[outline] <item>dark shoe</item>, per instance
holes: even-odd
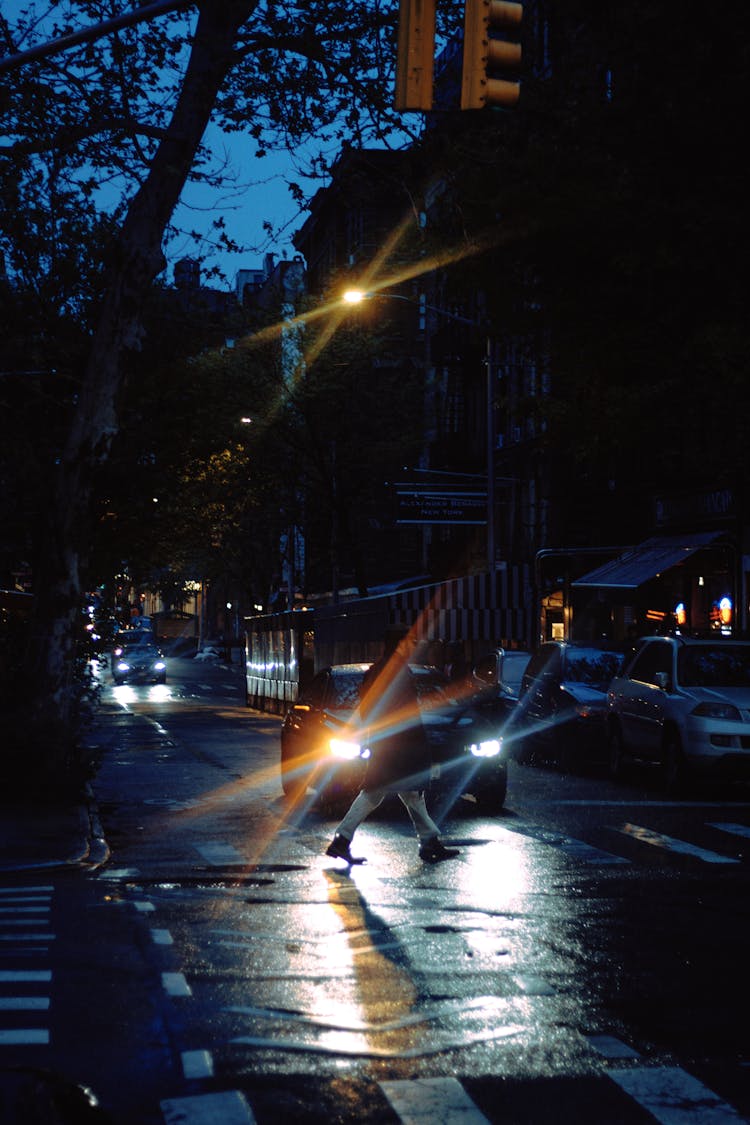
[[[340,858],[350,865],[356,865],[366,863],[366,858],[352,856],[350,849],[350,841],[344,836],[340,834],[336,834],[326,850],[326,855],[335,858]]]
[[[438,838],[433,838],[422,843],[419,849],[419,855],[422,860],[429,863],[433,863],[458,857],[460,853],[457,849],[446,848]]]

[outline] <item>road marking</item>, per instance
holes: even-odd
[[[183,973],[179,972],[163,972],[161,976],[163,988],[167,994],[174,997],[187,996],[192,996],[192,991]]]
[[[56,935],[49,933],[14,933],[7,935],[0,935],[0,941],[29,942],[52,941],[56,940]]]
[[[173,939],[171,933],[165,929],[151,929],[151,936],[155,944],[164,945],[173,945]]]
[[[642,826],[628,823],[614,830],[638,841],[676,853],[690,855],[707,863],[728,864],[736,864],[742,861],[732,857],[728,857],[715,852],[692,845],[686,842],[657,832]]]
[[[588,1035],[584,1037],[592,1048],[605,1058],[633,1059],[642,1057],[637,1051],[613,1036],[607,1035]]]
[[[0,1046],[21,1045],[41,1045],[49,1043],[49,1032],[44,1029],[22,1029],[4,1030],[0,1029]]]
[[[746,838],[750,838],[750,826],[732,823],[714,822],[709,822],[709,826],[730,834]]]
[[[588,863],[607,864],[630,864],[629,860],[621,856],[596,848],[589,844],[536,825],[527,825],[521,824],[504,830],[509,833],[521,835],[546,845],[558,848],[573,857]]]
[[[203,1050],[191,1050],[181,1052],[183,1075],[187,1080],[213,1077],[214,1073],[213,1057],[209,1051]]]
[[[42,885],[38,886],[10,887],[0,887],[0,896],[13,895],[40,895],[46,892],[51,893],[55,888],[50,885]]]
[[[9,1011],[36,1010],[48,1010],[50,1002],[48,997],[0,997],[0,1010]]]
[[[163,1100],[160,1104],[166,1125],[218,1125],[254,1125],[256,1120],[242,1093],[238,1091],[229,1091],[221,1093],[215,1093]]]
[[[134,901],[133,904],[136,910],[141,913],[154,912],[156,907],[149,901]]]
[[[438,1078],[419,1078],[408,1080],[383,1081],[379,1084],[388,1101],[404,1125],[489,1125],[489,1121],[470,1098],[459,1081],[452,1077]]]
[[[637,1067],[632,1069],[614,1070],[607,1071],[608,1076],[630,1096],[651,1114],[660,1125],[740,1125],[747,1120],[694,1077],[678,1067],[651,1068]]]
[[[0,906],[0,915],[6,915],[40,913],[49,913],[49,906]]]
[[[0,983],[18,983],[22,982],[27,983],[49,983],[52,979],[52,972],[48,970],[0,970]]]
[[[212,866],[221,866],[236,865],[247,866],[247,861],[232,845],[219,842],[208,842],[202,845],[196,845],[196,851]]]

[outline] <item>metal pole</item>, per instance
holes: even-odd
[[[495,568],[495,487],[494,464],[494,388],[492,362],[492,339],[488,332],[486,339],[485,361],[486,367],[486,403],[487,417],[486,430],[487,452],[487,557],[488,573],[493,576]]]

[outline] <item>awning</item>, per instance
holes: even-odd
[[[710,546],[722,537],[720,532],[703,532],[674,537],[656,537],[648,540],[614,560],[602,565],[584,576],[572,582],[572,588],[589,587],[619,589],[635,589],[664,572],[678,565],[697,551]]]

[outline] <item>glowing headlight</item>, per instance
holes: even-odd
[[[118,663],[117,668],[118,671],[123,672],[129,671],[129,664],[123,661]]]
[[[361,747],[359,743],[333,738],[329,742],[329,748],[332,755],[337,758],[344,760],[350,760],[360,757],[361,751]]]
[[[496,756],[500,753],[502,746],[502,740],[496,739],[478,743],[474,743],[469,746],[470,753],[474,756],[488,758]]]
[[[154,665],[154,671],[161,671],[165,670],[166,666],[165,661],[157,661]]]

